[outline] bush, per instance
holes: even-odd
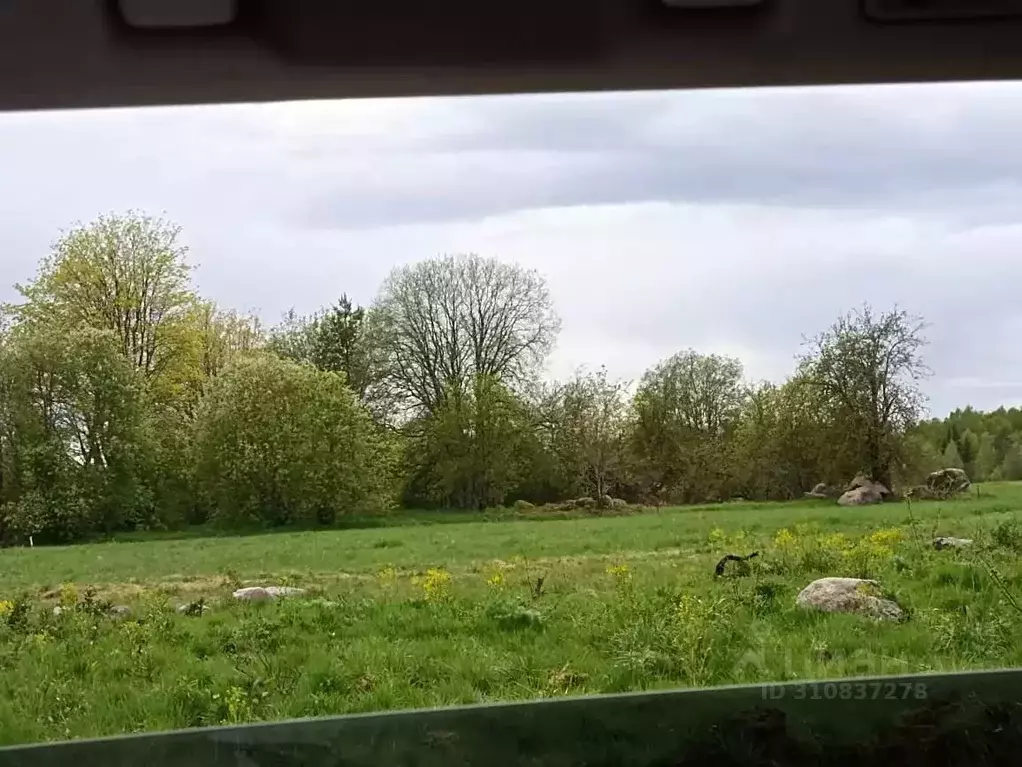
[[[213,520],[229,524],[252,522],[282,524],[299,521],[331,524],[340,513],[373,511],[390,505],[395,497],[395,450],[345,383],[343,376],[268,356],[243,359],[213,380],[199,407],[196,435],[196,481],[199,492],[212,511]]]

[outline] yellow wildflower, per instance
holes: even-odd
[[[627,563],[620,563],[622,564],[608,566],[606,569],[606,573],[613,576],[618,580],[621,581],[630,579],[631,575],[631,571]]]
[[[441,601],[445,599],[449,596],[449,589],[452,579],[451,574],[442,568],[430,568],[427,572],[424,578],[418,579],[418,582],[421,586],[427,601]]]
[[[500,589],[505,585],[506,581],[503,571],[497,571],[486,581],[489,586],[496,589]]]
[[[786,528],[784,528],[777,532],[774,538],[774,543],[778,548],[785,549],[793,548],[797,542],[796,536],[792,534],[792,532]]]

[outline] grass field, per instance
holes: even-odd
[[[744,503],[654,511],[628,516],[541,520],[502,515],[471,522],[463,515],[403,515],[384,527],[226,537],[138,538],[72,547],[0,550],[0,744],[363,711],[671,687],[1022,665],[1022,485],[985,485],[963,500],[844,509],[823,501],[780,504]],[[832,575],[875,576],[910,614],[904,623],[877,623],[859,616],[813,613],[794,606],[794,596],[814,578]],[[308,596],[261,605],[233,603],[229,593],[240,585],[298,585]],[[723,554],[761,551],[745,578],[713,578],[714,565]],[[933,551],[934,534],[975,538],[972,548]],[[212,608],[200,618],[179,614],[174,606],[202,597]],[[99,605],[104,599],[132,607],[130,617],[114,620]]]

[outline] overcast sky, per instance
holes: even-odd
[[[930,321],[927,358],[936,375],[927,386],[935,414],[969,403],[985,408],[1022,403],[1022,231],[1022,85],[956,85],[335,102],[0,115],[0,300],[14,297],[10,284],[27,279],[63,227],[129,207],[167,216],[181,225],[202,294],[273,322],[290,307],[307,313],[346,292],[361,303],[370,303],[382,278],[394,265],[449,252],[476,252],[537,268],[547,276],[564,328],[550,366],[552,376],[605,363],[614,375],[632,379],[656,361],[686,347],[740,356],[751,379],[782,379],[790,370],[802,336],[822,330],[840,313],[868,301],[880,310],[898,304]]]

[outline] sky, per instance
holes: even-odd
[[[868,301],[877,311],[900,307],[927,319],[930,410],[939,416],[958,406],[1022,405],[1022,190],[1022,84],[942,85],[624,93],[321,102],[0,114],[0,301],[15,298],[13,283],[27,280],[62,230],[100,215],[136,209],[179,223],[201,294],[274,323],[291,307],[304,314],[334,301],[342,292],[367,305],[393,266],[447,253],[471,252],[536,268],[545,276],[564,324],[547,373],[556,377],[605,364],[612,376],[633,380],[658,361],[684,348],[738,356],[750,380],[784,380],[804,338],[827,328],[837,316]]]

